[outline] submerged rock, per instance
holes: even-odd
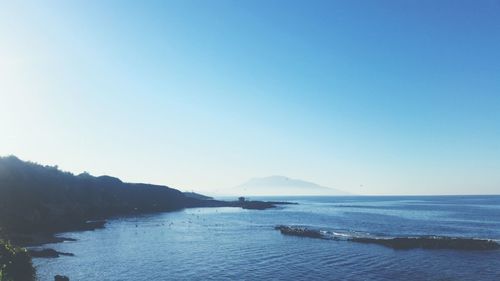
[[[38,258],[54,258],[62,256],[74,256],[74,254],[70,253],[59,252],[53,249],[43,249],[41,250],[29,250],[29,255],[30,253],[31,257]]]
[[[325,238],[323,234],[318,230],[306,229],[308,228],[300,227],[293,227],[281,225],[275,227],[275,229],[280,231],[282,235],[283,234],[286,235],[303,237],[316,238],[321,238],[319,239]]]
[[[54,281],[68,281],[70,280],[69,277],[60,275],[56,275],[54,278]]]
[[[349,241],[361,243],[368,243],[377,244],[395,249],[413,249],[417,248],[430,249],[443,249],[466,250],[491,250],[500,249],[500,244],[492,240],[482,239],[463,238],[443,237],[435,237],[410,237],[388,238],[364,238],[358,237],[350,238]]]

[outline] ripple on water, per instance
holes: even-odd
[[[375,198],[355,197],[307,199],[300,205],[290,205],[281,210],[255,211],[244,211],[232,208],[194,209],[177,212],[114,220],[109,222],[106,228],[95,231],[63,234],[79,241],[49,245],[58,251],[75,253],[76,257],[63,257],[56,259],[34,259],[41,280],[52,280],[55,274],[67,275],[73,280],[97,281],[186,280],[345,280],[358,281],[373,280],[377,281],[400,280],[446,280],[463,281],[500,280],[500,251],[484,252],[435,251],[423,250],[397,251],[377,245],[351,243],[347,242],[284,236],[272,228],[276,225],[308,225],[328,230],[341,229],[358,233],[381,233],[385,234],[404,233],[447,234],[451,236],[481,237],[485,232],[479,229],[487,227],[487,234],[500,237],[500,215],[491,208],[465,208],[462,215],[460,204],[500,205],[500,199],[460,200],[453,202],[454,198],[382,198],[380,202]],[[339,203],[354,205],[373,206],[378,208],[341,208],[334,206]],[[470,226],[465,219],[481,217],[485,223]],[[383,210],[384,205],[391,209],[387,212]],[[452,223],[446,222],[446,218],[453,219]],[[438,203],[434,209],[431,203]]]

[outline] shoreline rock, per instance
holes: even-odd
[[[73,256],[75,255],[71,253],[59,252],[53,249],[47,248],[48,249],[34,250],[35,249],[28,250],[28,254],[29,253],[31,257],[36,258],[56,258],[62,256]]]
[[[47,244],[58,243],[69,241],[76,241],[76,239],[64,237],[59,237],[55,236],[57,233],[68,232],[91,231],[104,228],[106,221],[104,220],[96,220],[94,221],[89,221],[81,223],[76,223],[63,227],[59,231],[36,233],[10,233],[7,237],[14,243],[22,247],[28,247],[39,246]]]
[[[68,241],[77,241],[76,239],[64,237],[58,237],[51,233],[35,233],[31,234],[11,234],[9,237],[11,241],[18,245],[22,247],[27,247],[40,246],[45,244],[60,243]]]

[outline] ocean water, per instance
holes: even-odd
[[[476,281],[487,280],[500,281],[500,250],[485,251],[431,250],[418,249],[406,250],[395,250],[378,245],[287,236],[274,229],[275,225],[295,225],[330,231],[347,236],[357,235],[383,237],[403,237],[425,235],[438,235],[456,237],[485,238],[500,240],[500,196],[367,197],[308,197],[272,198],[272,200],[286,200],[300,203],[262,211],[233,208],[203,208],[189,209],[173,212],[114,219],[109,221],[104,229],[92,231],[65,233],[60,236],[74,238],[78,241],[46,245],[59,251],[74,253],[74,257],[62,257],[54,259],[34,259],[40,281],[52,280],[55,274],[67,275],[72,280],[126,281],[151,280],[351,280],[355,281],[376,280],[431,280],[440,281],[465,280]]]

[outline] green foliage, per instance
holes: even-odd
[[[0,240],[0,281],[28,281],[35,280],[35,271],[32,265],[31,259],[29,255],[25,249],[18,248],[13,246],[7,242]]]

